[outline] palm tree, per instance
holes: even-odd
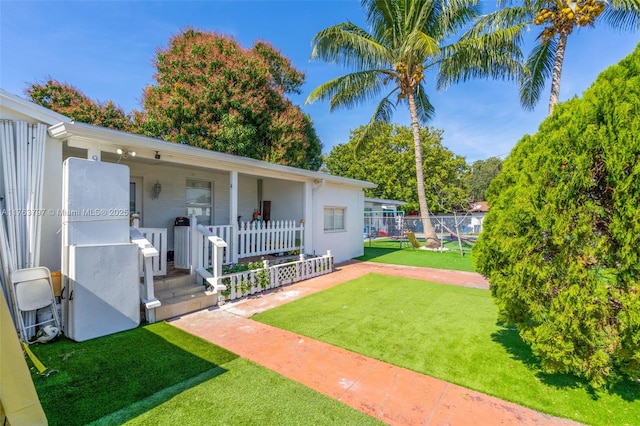
[[[551,88],[548,108],[551,115],[559,97],[562,69],[568,39],[576,27],[593,27],[601,20],[620,30],[629,30],[638,29],[640,25],[640,0],[524,0],[513,6],[511,0],[497,0],[506,7],[482,18],[485,23],[492,22],[496,25],[517,25],[520,31],[529,29],[532,25],[541,28],[536,39],[538,43],[531,52],[525,63],[526,70],[520,82],[520,98],[522,106],[526,109],[533,109],[539,100],[548,78],[551,77]]]
[[[322,30],[313,39],[312,59],[319,59],[356,69],[351,73],[331,80],[314,89],[307,98],[307,103],[329,98],[331,112],[341,107],[349,108],[378,98],[385,89],[390,89],[377,106],[357,145],[361,148],[374,132],[378,123],[389,123],[396,105],[406,103],[409,108],[414,145],[418,198],[427,247],[437,247],[439,242],[430,220],[425,193],[422,155],[419,130],[434,115],[434,109],[429,100],[424,84],[425,73],[433,69],[438,88],[473,77],[511,78],[519,76],[521,54],[518,45],[518,34],[512,27],[491,32],[483,28],[473,28],[457,38],[460,32],[471,25],[480,15],[476,0],[360,0],[371,32],[349,22],[341,23]]]

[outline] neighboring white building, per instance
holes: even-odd
[[[63,191],[63,160],[72,157],[127,165],[130,171],[130,212],[140,214],[140,228],[167,229],[164,251],[177,249],[173,230],[176,218],[195,214],[204,225],[224,227],[231,232],[226,238],[237,241],[238,223],[253,220],[259,210],[260,220],[281,221],[303,225],[300,238],[304,254],[324,254],[330,249],[337,263],[363,255],[362,233],[365,204],[364,189],[376,187],[373,183],[335,176],[202,149],[91,125],[79,123],[0,89],[0,119],[3,125],[21,121],[46,125],[41,208],[43,212],[39,233],[39,264],[55,271],[61,269],[61,217],[54,213],[62,209]],[[3,165],[0,161],[0,208],[7,194],[3,180]],[[233,260],[237,259],[239,253],[232,253]]]
[[[364,239],[380,237],[392,237],[397,238],[403,236],[403,222],[404,212],[397,209],[406,203],[403,201],[365,197],[365,202],[364,215],[365,225],[363,229],[363,235]]]
[[[398,211],[400,206],[403,206],[407,202],[396,200],[382,199],[367,197],[364,198],[365,202],[364,211],[367,212],[373,211],[380,212],[384,211],[389,212]]]

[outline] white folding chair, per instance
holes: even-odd
[[[54,325],[60,329],[60,320],[58,316],[51,278],[49,269],[45,267],[35,267],[14,271],[9,278],[13,286],[13,291],[14,303],[17,310],[16,315],[18,322],[19,330],[23,341],[29,344],[28,337],[34,335],[38,329],[48,324]],[[51,317],[39,322],[37,320],[32,324],[26,325],[24,313],[36,310],[47,308],[51,309]]]

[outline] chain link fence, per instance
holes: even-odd
[[[395,239],[402,239],[405,231],[409,231],[423,238],[423,226],[421,217],[417,216],[405,216],[403,211],[367,211],[364,216],[364,239],[368,239],[384,237]],[[484,217],[484,213],[463,214],[447,215],[431,215],[430,219],[435,231],[441,239],[446,239],[457,236],[458,232],[461,236],[470,237],[479,235],[482,231]]]
[[[366,239],[382,237],[395,238],[402,238],[404,234],[404,212],[400,211],[366,211],[364,217],[364,238]]]
[[[437,234],[442,238],[453,235],[459,234],[467,236],[477,235],[482,232],[484,214],[459,214],[454,215],[434,215],[430,217],[432,225]],[[423,231],[422,219],[418,216],[406,216],[404,219],[404,229],[422,235]]]

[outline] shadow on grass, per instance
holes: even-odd
[[[115,412],[109,414],[94,421],[89,425],[93,426],[123,424],[138,417],[148,411],[150,411],[184,392],[209,380],[219,376],[228,371],[224,368],[218,366],[212,369],[167,388],[161,390],[147,397],[133,403]]]
[[[529,369],[535,372],[536,377],[544,384],[558,389],[570,389],[581,388],[586,390],[593,400],[597,400],[601,397],[602,393],[608,393],[617,395],[623,399],[630,402],[640,400],[640,384],[628,379],[620,380],[607,389],[595,389],[586,380],[570,374],[554,373],[545,373],[543,370],[539,360],[533,353],[529,345],[523,341],[515,327],[506,327],[502,324],[497,324],[503,328],[492,334],[492,340],[502,345],[510,355],[514,359],[521,362]]]
[[[355,258],[358,260],[366,261],[387,255],[394,252],[401,250],[397,248],[389,248],[369,247],[365,247],[365,255]]]
[[[33,351],[46,366],[60,372],[48,377],[34,375],[34,384],[50,425],[77,425],[86,424],[123,409],[154,395],[154,406],[167,400],[184,390],[185,383],[190,387],[220,375],[227,371],[220,366],[238,357],[234,354],[164,323],[158,323],[139,327],[135,329],[78,343],[64,338],[52,344],[34,346]],[[140,415],[134,411],[125,413],[124,417]],[[147,405],[142,412],[151,408]]]
[[[457,239],[443,239],[442,246],[452,251],[459,251],[460,247]],[[475,243],[469,242],[463,240],[461,243],[462,249],[465,255],[470,254]]]

